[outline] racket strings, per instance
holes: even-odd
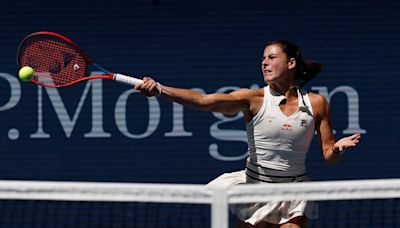
[[[20,66],[30,66],[35,70],[36,74],[33,80],[43,85],[51,87],[57,87],[64,86],[72,82],[84,77],[87,67],[87,62],[85,59],[76,48],[76,47],[57,37],[41,35],[39,36],[33,36],[27,39],[21,47],[19,54]]]

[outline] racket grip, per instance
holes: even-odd
[[[143,83],[144,82],[140,79],[128,76],[121,74],[117,73],[115,74],[114,75],[114,79],[115,81],[130,85],[134,85],[132,86],[139,84]]]

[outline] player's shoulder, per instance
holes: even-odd
[[[242,98],[243,99],[251,99],[259,97],[263,97],[264,95],[264,90],[263,88],[253,89],[246,88],[242,88],[237,90],[232,93],[234,95]]]
[[[329,104],[326,98],[326,97],[314,92],[308,92],[308,94],[311,104],[313,108],[314,114],[316,114],[316,116],[325,116],[329,111]]]
[[[327,103],[327,101],[326,97],[323,96],[317,93],[311,91],[307,91],[307,93],[309,97],[311,102],[314,103],[322,105]]]

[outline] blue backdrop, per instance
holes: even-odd
[[[332,111],[332,120],[337,138],[360,131],[363,138],[358,148],[347,152],[343,161],[335,166],[327,166],[323,160],[317,139],[313,142],[307,160],[308,174],[315,180],[380,178],[399,177],[400,172],[398,147],[399,85],[400,22],[399,1],[308,1],[222,0],[218,1],[142,0],[101,3],[94,1],[25,1],[1,2],[0,17],[1,40],[0,51],[0,179],[64,180],[83,181],[206,183],[221,173],[244,169],[244,156],[247,148],[243,121],[239,115],[227,116],[183,108],[161,98],[146,98],[122,84],[98,80],[79,84],[66,89],[50,90],[19,81],[17,76],[16,53],[19,42],[30,33],[43,30],[58,32],[70,38],[83,48],[94,61],[110,70],[140,77],[150,75],[165,84],[208,92],[225,92],[242,87],[253,88],[264,86],[260,65],[263,48],[268,41],[278,39],[292,40],[300,46],[304,59],[318,59],[324,66],[323,73],[305,87],[328,97]]]

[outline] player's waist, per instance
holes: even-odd
[[[262,165],[252,163],[249,158],[246,163],[246,177],[253,179],[256,183],[257,181],[273,183],[292,182],[300,182],[308,179],[305,170],[305,166],[300,166],[294,169],[282,170],[275,169],[261,166]]]
[[[282,183],[297,182],[301,182],[309,180],[306,174],[306,173],[296,176],[286,176],[282,177],[276,176],[268,176],[257,173],[247,168],[246,167],[245,173],[246,171],[246,182],[249,183],[256,183],[260,182],[273,183]]]

